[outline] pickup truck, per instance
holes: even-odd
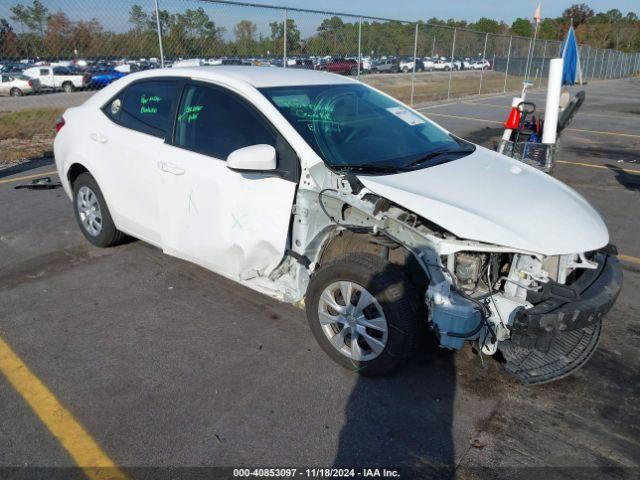
[[[62,90],[69,93],[77,89],[81,89],[87,87],[91,80],[91,75],[78,73],[66,67],[58,66],[37,66],[26,69],[23,73],[28,77],[38,79],[42,89],[58,90]]]

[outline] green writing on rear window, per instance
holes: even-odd
[[[182,113],[178,117],[178,121],[184,121],[188,123],[192,122],[197,120],[199,116],[199,113],[203,110],[204,106],[200,105],[186,105]]]
[[[163,100],[160,96],[156,95],[147,96],[146,94],[142,94],[140,98],[140,102],[141,106],[140,111],[141,114],[158,114],[158,109],[157,104]]]

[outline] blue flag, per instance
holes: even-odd
[[[576,82],[576,77],[579,73],[580,68],[579,53],[578,46],[573,26],[571,26],[564,41],[562,48],[562,55],[564,62],[562,78],[562,85],[574,85]]]

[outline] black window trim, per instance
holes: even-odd
[[[255,113],[266,129],[286,145],[295,156],[295,166],[294,171],[286,170],[280,168],[280,163],[278,160],[278,167],[272,172],[268,173],[299,184],[301,171],[300,160],[298,154],[285,137],[271,121],[257,108],[246,98],[226,86],[216,83],[189,78],[183,78],[184,82],[181,86],[181,90],[172,113],[173,117],[170,135],[165,139],[165,143],[174,147],[208,157],[220,161],[226,162],[226,159],[220,159],[212,155],[207,155],[185,147],[176,144],[175,139],[177,124],[178,109],[182,102],[186,89],[190,86],[198,86],[219,91],[232,97]],[[277,152],[279,158],[281,152]],[[267,172],[258,172],[264,174]]]
[[[148,77],[135,80],[131,82],[122,88],[107,101],[100,109],[109,121],[127,130],[160,139],[166,142],[168,138],[173,138],[175,118],[178,106],[181,100],[184,89],[184,84],[188,81],[188,77],[174,76],[158,76],[156,77]],[[140,83],[149,82],[157,82],[159,81],[175,81],[177,93],[176,99],[169,112],[169,124],[166,133],[162,136],[128,127],[118,120],[114,120],[106,111],[111,105],[114,100],[118,98],[124,98],[129,88]]]

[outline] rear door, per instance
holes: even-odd
[[[100,171],[99,183],[119,228],[151,243],[160,244],[160,231],[157,192],[158,188],[157,161],[165,140],[171,131],[176,105],[183,80],[168,78],[158,78],[133,82],[103,107],[102,112],[87,128],[93,155],[99,159]]]
[[[260,113],[244,99],[228,89],[204,83],[190,83],[185,86],[177,113],[173,142],[163,148],[159,157],[160,177],[158,193],[162,230],[162,246],[166,253],[183,258],[230,277],[244,280],[269,274],[280,262],[286,250],[293,202],[299,175],[298,159],[294,151]],[[274,146],[278,154],[278,170],[274,172],[254,173],[229,170],[226,165],[227,156],[236,149],[257,144],[268,144]]]

